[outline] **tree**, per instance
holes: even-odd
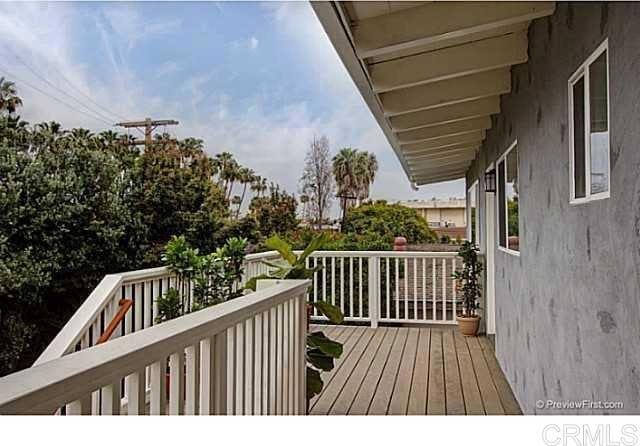
[[[334,156],[332,160],[334,176],[338,191],[337,195],[340,199],[340,204],[342,212],[342,224],[344,225],[345,220],[348,209],[368,198],[370,185],[374,181],[378,166],[375,155],[355,149],[349,148],[344,148]]]
[[[342,231],[352,238],[347,242],[353,245],[359,245],[371,247],[373,246],[377,249],[392,249],[394,237],[401,236],[406,238],[409,243],[420,243],[433,242],[437,240],[437,236],[428,226],[427,222],[413,209],[404,207],[397,204],[390,205],[383,201],[378,201],[374,203],[366,203],[351,210],[348,214]],[[358,246],[352,249],[360,249]]]
[[[262,237],[269,237],[275,234],[286,234],[295,230],[298,226],[298,221],[296,213],[297,202],[294,196],[289,194],[285,191],[281,191],[277,185],[272,184],[270,188],[270,194],[265,197],[256,196],[251,201],[249,209],[249,215],[256,220],[258,230]]]
[[[328,216],[331,204],[334,187],[334,180],[332,174],[329,146],[329,142],[326,136],[319,137],[314,137],[310,144],[305,160],[305,164],[302,175],[300,179],[300,187],[301,193],[309,197],[309,208],[313,222],[319,230]]]
[[[14,113],[20,105],[22,107],[22,100],[17,94],[14,82],[8,81],[4,77],[0,77],[0,112],[6,111],[10,115]]]

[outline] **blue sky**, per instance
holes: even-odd
[[[203,139],[209,152],[230,151],[244,164],[295,192],[307,145],[313,135],[328,135],[333,153],[347,145],[374,152],[379,159],[380,173],[371,193],[374,198],[399,199],[459,196],[464,193],[461,181],[411,190],[397,160],[324,33],[307,2],[187,2],[91,3],[0,3],[0,76],[7,70],[14,76],[25,105],[21,116],[32,122],[56,119],[67,127],[84,126],[98,131],[108,127],[108,123],[74,110],[26,86],[24,82],[44,90],[85,112],[90,111],[63,94],[61,90],[107,118],[141,119],[145,117],[178,119],[181,125],[170,129],[180,137],[191,136]],[[77,90],[87,95],[102,108],[86,100]],[[36,76],[33,71],[44,77],[55,89]]]

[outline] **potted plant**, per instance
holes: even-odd
[[[456,315],[460,332],[465,336],[475,336],[478,332],[480,317],[477,311],[479,307],[479,300],[481,297],[481,290],[480,277],[483,267],[478,258],[478,248],[471,242],[465,241],[459,249],[458,254],[462,259],[462,268],[454,272],[452,276],[456,281],[462,294],[462,314]]]

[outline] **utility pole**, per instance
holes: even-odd
[[[127,128],[135,128],[139,130],[142,128],[144,129],[144,140],[135,140],[130,144],[135,145],[144,145],[147,149],[152,143],[152,133],[158,126],[177,125],[180,123],[175,120],[152,120],[151,118],[147,118],[143,121],[132,121],[116,123],[115,126]]]

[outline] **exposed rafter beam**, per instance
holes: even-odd
[[[407,156],[411,154],[423,153],[429,151],[433,151],[433,149],[443,149],[447,147],[458,146],[462,144],[466,144],[470,145],[480,143],[484,140],[485,135],[485,131],[476,131],[476,132],[459,135],[447,136],[427,141],[416,143],[407,144],[402,146],[402,153]]]
[[[472,151],[463,152],[456,154],[449,154],[430,157],[421,158],[417,159],[408,159],[408,163],[411,169],[415,169],[422,166],[434,165],[434,163],[450,162],[457,161],[472,161],[475,157],[475,151],[471,150]]]
[[[374,90],[379,93],[442,80],[510,66],[527,61],[527,37],[525,32],[514,34],[509,34],[453,47],[406,57],[368,66]]]
[[[553,14],[555,2],[433,2],[425,5],[359,21],[352,28],[356,52],[360,58],[377,56],[394,51],[399,51],[431,43],[531,20]]]
[[[472,145],[464,144],[444,148],[434,149],[434,150],[416,153],[410,153],[405,155],[406,160],[410,164],[414,162],[419,162],[424,159],[429,159],[433,158],[444,157],[477,152],[481,145],[480,142]]]
[[[465,76],[383,93],[379,95],[385,113],[389,116],[438,107],[504,94],[510,92],[511,86],[510,68],[502,68]]]
[[[483,117],[477,118],[436,126],[422,128],[404,132],[397,133],[397,137],[400,143],[404,144],[429,140],[445,136],[459,135],[472,132],[479,130],[485,130],[491,128],[491,119],[487,116]]]
[[[461,179],[465,177],[465,172],[460,171],[462,172],[440,176],[418,177],[412,177],[412,181],[414,181],[417,186],[421,186],[431,184],[457,180]]]
[[[454,162],[443,164],[436,165],[436,164],[425,167],[416,168],[411,170],[414,175],[428,174],[430,173],[432,174],[447,173],[455,171],[465,170],[470,163],[469,161],[461,161],[459,162]]]
[[[469,101],[452,105],[395,116],[389,119],[391,125],[395,132],[444,124],[474,118],[500,113],[500,100],[498,96],[494,96],[473,101]]]

